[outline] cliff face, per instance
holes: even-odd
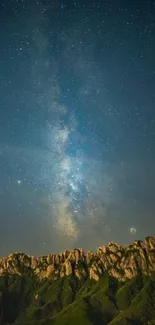
[[[124,246],[118,245],[120,244],[110,242],[108,246],[102,246],[97,249],[96,254],[89,250],[86,254],[82,249],[66,250],[59,254],[50,254],[46,256],[36,257],[17,252],[12,254],[7,257],[0,259],[0,276],[6,273],[11,274],[20,274],[27,270],[33,271],[41,280],[47,278],[55,280],[66,275],[75,274],[80,279],[86,276],[98,281],[101,275],[106,271],[112,276],[120,280],[130,279],[139,274],[150,275],[155,271],[155,237],[148,237],[143,241],[135,241],[132,245]]]

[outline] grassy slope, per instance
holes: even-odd
[[[54,282],[46,280],[40,284],[34,275],[30,272],[21,277],[17,276],[7,276],[0,277],[0,325],[12,323],[19,325],[33,325],[37,324],[42,325],[104,325],[148,325],[155,324],[155,290],[155,276],[148,277],[140,276],[124,283],[121,283],[105,274],[98,282],[88,279],[84,279],[81,282],[73,276],[61,278]],[[37,294],[39,299],[34,299]]]

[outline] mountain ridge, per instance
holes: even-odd
[[[119,244],[110,242],[107,246],[102,245],[95,252],[89,251],[85,253],[82,248],[80,249],[66,250],[59,254],[50,254],[46,256],[36,257],[25,254],[21,252],[16,252],[0,259],[0,325],[111,325],[151,325],[155,324],[155,238],[150,236],[141,241],[134,241],[131,245],[123,246]]]
[[[106,271],[111,276],[119,280],[124,281],[128,279],[131,279],[139,274],[150,275],[155,271],[155,237],[149,236],[142,241],[140,240],[135,240],[132,245],[121,246],[119,243],[109,242],[108,246],[101,245],[94,254],[91,250],[85,253],[82,248],[76,248],[72,250],[66,250],[58,254],[50,254],[38,257],[28,255],[22,252],[16,252],[11,254],[7,257],[0,258],[0,275],[9,274],[16,274],[21,275],[26,269],[33,272],[40,280],[47,278],[51,280],[56,280],[65,276],[69,276],[73,274],[80,280],[84,277],[88,277],[98,282],[100,278]]]

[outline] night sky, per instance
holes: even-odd
[[[2,0],[0,6],[0,256],[16,251],[39,255],[62,251],[68,248],[81,247],[95,250],[97,246],[113,241],[128,244],[137,239],[143,239],[149,235],[155,235],[155,1],[145,0],[60,1],[42,0]]]

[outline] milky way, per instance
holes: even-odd
[[[94,218],[99,221],[98,217],[102,222],[105,218],[105,214],[104,203],[107,207],[109,196],[109,203],[112,204],[112,194],[110,198],[110,189],[113,185],[109,177],[108,182],[103,178],[108,177],[103,170],[101,175],[101,163],[95,160],[85,157],[82,147],[78,142],[76,146],[72,142],[72,135],[77,133],[77,123],[72,124],[73,118],[71,118],[71,122],[66,123],[61,120],[47,126],[46,132],[47,136],[47,146],[49,150],[49,157],[47,163],[42,168],[40,173],[41,179],[49,188],[48,198],[49,202],[49,210],[51,214],[51,227],[53,226],[62,236],[66,236],[70,238],[77,239],[80,234],[82,225],[87,222],[93,222]],[[72,153],[71,146],[74,146],[74,153]],[[99,179],[97,181],[97,175]]]
[[[85,135],[80,134],[81,126],[79,124],[80,116],[77,108],[69,105],[65,105],[61,100],[61,88],[58,79],[58,72],[60,68],[53,58],[49,57],[49,51],[50,42],[42,30],[42,26],[39,21],[38,27],[33,39],[38,49],[35,60],[36,63],[32,70],[33,77],[38,81],[34,86],[37,93],[37,99],[40,111],[48,111],[50,116],[43,130],[44,145],[48,150],[49,154],[46,163],[40,170],[39,177],[42,183],[48,187],[48,218],[49,227],[54,229],[58,235],[67,237],[68,239],[76,242],[82,233],[83,229],[88,222],[94,224],[94,219],[96,224],[104,223],[109,198],[109,205],[112,204],[112,196],[109,189],[113,190],[114,182],[103,170],[103,161],[96,158],[92,159],[92,157],[88,158],[83,147],[83,140],[85,136],[87,146],[96,139],[91,128],[89,129],[84,119],[85,129]],[[106,232],[110,231],[109,225],[107,224]],[[59,69],[55,72],[55,65]],[[66,45],[63,51],[66,52]]]

